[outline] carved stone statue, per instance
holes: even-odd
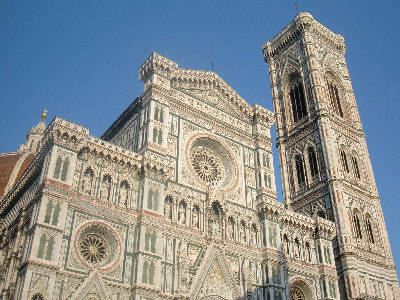
[[[178,223],[181,225],[185,225],[186,223],[186,211],[185,206],[181,204],[179,207],[178,216]]]
[[[164,206],[164,211],[165,219],[171,221],[172,219],[172,208],[171,204],[169,200],[166,200]]]
[[[83,176],[82,187],[82,191],[84,194],[91,195],[92,178],[91,178],[89,174],[85,174],[84,178]]]
[[[105,201],[109,200],[109,196],[110,184],[106,182],[103,182],[102,186],[101,187],[100,194],[100,198],[103,200],[107,200]]]
[[[192,224],[193,228],[198,229],[199,229],[199,213],[197,209],[193,209],[192,216]]]
[[[120,189],[119,204],[121,206],[126,206],[127,202],[128,194],[128,190],[126,186],[124,185],[122,185]]]

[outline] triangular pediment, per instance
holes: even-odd
[[[174,88],[194,97],[235,117],[247,122],[251,121],[253,110],[252,106],[248,103],[231,87],[220,77],[216,73],[208,71],[202,71],[183,69],[177,69],[172,73],[171,83]]]
[[[72,300],[94,300],[98,299],[99,300],[107,300],[111,298],[109,298],[106,286],[102,280],[100,272],[96,268],[82,284],[75,293],[71,299]]]
[[[239,298],[239,290],[236,284],[226,259],[222,252],[218,248],[211,247],[207,252],[203,265],[200,270],[201,270],[197,275],[191,293],[191,299],[214,300],[214,299],[223,300],[231,300]]]
[[[228,102],[226,98],[221,95],[218,90],[210,89],[205,90],[201,89],[186,89],[180,88],[181,91],[193,97],[202,101],[207,104],[208,104],[225,112],[230,115],[242,120],[246,120],[246,117],[237,110],[235,106]]]

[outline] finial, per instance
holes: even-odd
[[[297,13],[297,17],[299,15],[298,4],[296,0],[295,3]]]
[[[45,120],[47,116],[47,112],[48,112],[45,108],[41,116],[42,120]]]

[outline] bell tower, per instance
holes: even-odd
[[[337,229],[337,235],[333,242],[341,299],[361,299],[365,296],[374,296],[384,299],[400,299],[399,286],[383,215],[364,134],[345,59],[345,42],[343,37],[334,33],[318,22],[308,13],[299,13],[292,22],[270,41],[263,45],[264,60],[268,63],[276,123],[277,141],[280,163],[284,201],[289,208],[309,216],[326,218],[335,222]]]

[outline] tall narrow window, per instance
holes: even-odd
[[[43,234],[40,239],[39,243],[39,247],[37,257],[42,259],[44,255],[44,252],[46,244],[46,236]]]
[[[362,234],[361,230],[360,221],[358,216],[357,213],[354,213],[353,216],[353,224],[355,232],[356,238],[361,239],[362,239]]]
[[[159,119],[159,108],[157,105],[155,108],[154,119],[158,121]]]
[[[57,226],[58,222],[59,215],[60,211],[60,204],[58,204],[54,207],[54,211],[52,221],[52,225]]]
[[[149,270],[149,281],[148,283],[152,285],[153,285],[154,281],[154,279],[155,267],[153,261],[150,265]]]
[[[371,223],[368,217],[366,221],[366,226],[368,235],[368,239],[370,243],[374,244],[374,237],[372,228]]]
[[[151,237],[151,252],[155,253],[156,252],[155,248],[156,250],[156,245],[157,235],[155,234],[154,233]]]
[[[149,251],[150,247],[150,240],[151,236],[149,232],[146,232],[145,235],[145,243],[144,247],[145,251]]]
[[[160,111],[159,120],[162,124],[163,122],[163,109],[161,108]]]
[[[300,78],[297,78],[292,81],[290,88],[290,95],[292,110],[293,118],[294,122],[296,122],[306,116],[307,112],[306,103],[305,99],[303,86]]]
[[[349,173],[349,169],[346,155],[344,151],[345,150],[340,150],[340,156],[343,170],[347,173]]]
[[[162,144],[162,140],[163,134],[162,130],[160,129],[158,133],[158,144],[161,145]]]
[[[152,209],[153,207],[153,190],[150,189],[148,193],[148,203],[147,207],[148,209]]]
[[[143,283],[147,283],[148,277],[147,279],[148,275],[148,264],[146,260],[143,264],[142,280]]]
[[[331,105],[335,113],[336,114],[343,118],[343,113],[340,101],[339,93],[337,85],[334,83],[329,81],[327,82],[329,94],[331,103]]]
[[[49,201],[46,208],[46,212],[44,220],[44,222],[49,224],[50,223],[53,207],[53,203]]]
[[[311,176],[314,178],[318,173],[318,169],[316,155],[314,149],[310,147],[308,150],[309,162]]]
[[[355,175],[359,180],[361,178],[360,174],[357,160],[355,156],[352,156],[352,162]]]
[[[157,128],[153,128],[153,143],[157,143],[158,129]]]
[[[61,168],[62,160],[61,156],[60,155],[57,159],[55,168],[53,177],[56,179],[60,178],[59,177]]]
[[[64,161],[61,175],[61,179],[62,181],[66,181],[68,170],[69,164],[69,160],[67,157]]]
[[[54,243],[54,238],[52,237],[50,237],[47,244],[46,255],[46,260],[51,260],[52,254]]]
[[[295,159],[296,164],[297,178],[298,184],[301,185],[305,183],[305,177],[303,163],[301,156],[297,155]]]

